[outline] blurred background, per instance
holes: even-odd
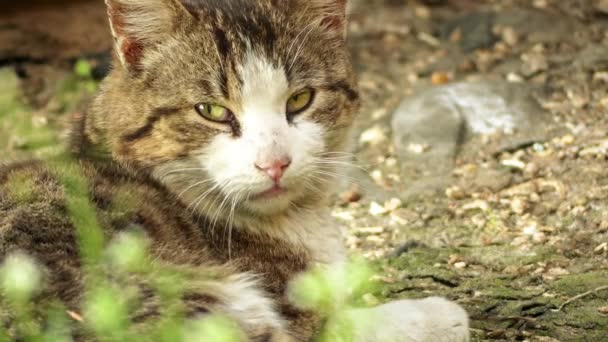
[[[346,227],[348,248],[376,262],[381,271],[382,290],[366,297],[369,302],[434,294],[447,296],[465,306],[472,315],[475,340],[582,341],[608,341],[608,291],[588,292],[608,285],[608,91],[608,0],[361,0],[352,2],[349,42],[360,80],[363,108],[356,125],[357,164],[362,168],[352,171],[333,207],[334,217]],[[110,70],[112,41],[102,0],[26,0],[0,2],[0,155],[4,160],[44,154],[47,145],[56,143],[49,132],[64,138],[70,116],[85,111],[100,82]]]

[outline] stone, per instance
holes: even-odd
[[[494,19],[494,14],[490,12],[472,12],[456,18],[445,23],[440,29],[440,35],[443,39],[448,40],[453,36],[454,32],[459,32],[459,46],[466,52],[470,52],[482,48],[489,48],[498,40],[492,31]]]
[[[369,212],[372,216],[381,216],[385,215],[390,212],[385,207],[374,201],[370,203],[370,207]]]
[[[530,95],[531,91],[523,84],[483,79],[477,82],[461,82],[421,89],[403,101],[393,115],[392,122],[393,141],[401,168],[401,179],[417,181],[424,179],[424,187],[428,190],[429,186],[444,191],[447,186],[446,180],[453,169],[456,156],[471,150],[474,154],[480,146],[468,146],[466,142],[480,136],[495,135],[496,139],[491,148],[492,153],[515,150],[532,142],[544,141],[548,139],[554,125],[550,114],[544,110],[540,106]],[[424,149],[413,149],[412,146],[424,146]],[[491,187],[500,191],[502,187],[492,185]],[[503,186],[509,186],[507,181]]]
[[[380,125],[376,125],[361,133],[359,141],[361,145],[377,146],[384,143],[388,140],[384,129]]]
[[[577,23],[568,17],[557,15],[545,10],[518,8],[507,8],[496,13],[493,22],[495,26],[506,27],[512,27],[518,36],[532,43],[554,43],[563,41],[565,37],[571,36],[575,30]],[[547,27],[551,27],[550,31]]]
[[[608,15],[608,0],[597,0],[595,4],[594,5],[594,9],[598,12],[605,15]]]
[[[578,55],[574,62],[574,66],[585,71],[595,72],[599,71],[603,71],[608,69],[608,45],[602,44],[594,44],[588,46],[581,51]]]
[[[525,199],[517,197],[512,200],[510,204],[511,208],[512,211],[516,214],[521,215],[525,213],[528,209],[529,208],[529,204]]]

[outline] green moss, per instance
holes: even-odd
[[[554,249],[555,248],[542,246],[531,250],[521,250],[509,245],[498,245],[494,246],[474,247],[463,251],[469,257],[471,262],[488,266],[498,270],[501,270],[508,266],[523,266],[532,264],[543,261],[549,261],[563,258],[558,256]]]
[[[573,296],[604,286],[608,286],[608,271],[602,271],[598,272],[592,272],[581,274],[568,275],[561,278],[550,285],[553,290],[567,296]],[[603,293],[596,294],[604,298],[608,298],[608,291],[604,291]]]
[[[27,173],[17,173],[9,176],[4,186],[8,195],[9,195],[10,199],[19,204],[25,204],[34,202],[38,199],[40,195],[38,191],[34,180],[31,174]]]

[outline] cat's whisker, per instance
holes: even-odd
[[[310,35],[314,30],[318,24],[318,22],[314,21],[313,21],[305,27],[298,35],[294,41],[295,42],[297,42],[301,34],[308,28],[308,30],[306,34],[300,43],[292,60],[287,70],[291,71],[299,56],[301,52],[302,47],[306,44]],[[291,48],[289,52],[290,54],[291,52]]]
[[[213,179],[208,179],[195,183],[184,190],[178,194],[177,198],[179,198],[181,199],[184,194],[190,190],[198,186],[200,186],[207,183],[211,181],[213,181]]]
[[[242,196],[245,192],[246,191],[240,191],[233,199],[233,200],[229,217],[228,238],[228,256],[229,260],[230,260],[232,256],[231,252],[232,244],[232,234],[234,223],[235,212],[236,206],[240,201]]]
[[[205,217],[209,222],[209,218],[210,219],[207,214],[211,210],[213,203],[215,203],[222,195],[220,191],[213,193],[213,198],[205,203],[202,209],[198,209],[197,222],[200,222],[201,218]],[[212,235],[214,234],[214,231],[211,231]]]
[[[346,167],[358,169],[364,171],[369,172],[369,170],[365,167],[367,166],[358,165],[348,162],[344,161],[330,160],[320,160],[313,162],[317,165],[326,166],[326,165],[330,165],[340,167]]]
[[[352,153],[353,152],[339,151],[328,151],[330,152],[325,152],[319,153],[319,156],[324,156],[339,155],[343,155],[347,156],[356,157],[356,154]]]
[[[329,182],[331,180],[327,179],[324,179],[313,174],[308,174],[310,175],[307,175],[306,179],[309,179],[315,181],[321,185],[322,185]]]
[[[191,209],[190,208],[196,201],[196,204],[191,212],[194,213],[197,211],[198,207],[207,196],[218,188],[223,184],[221,183],[216,183],[213,187],[209,188],[206,192],[201,195],[190,204],[187,209]]]
[[[161,181],[169,175],[180,172],[189,171],[207,171],[203,168],[183,168],[181,169],[175,169],[165,173],[158,178],[161,180]]]
[[[311,26],[315,23],[313,21],[306,26],[296,35],[287,51],[286,56],[291,56],[292,51],[295,45],[299,40],[300,36]],[[310,5],[309,5],[304,9],[304,13],[307,13],[310,9]],[[287,71],[291,71],[291,68],[288,68]]]
[[[357,184],[360,182],[357,180],[349,176],[332,172],[328,171],[318,170],[314,170],[313,173],[326,176],[332,179],[335,179],[346,180],[353,184]]]
[[[228,195],[224,195],[224,197],[218,208],[216,209],[212,219],[211,228],[213,230],[215,230],[216,225],[221,214],[225,204],[227,204],[226,202],[229,198],[229,196]],[[232,181],[228,181],[229,184]]]
[[[200,221],[201,217],[205,216],[209,222],[207,223],[211,223],[211,219],[208,214],[208,210],[211,210],[214,203],[216,203],[216,199],[219,200],[222,196],[221,189],[213,194],[213,199],[207,202],[201,210],[199,210],[198,215],[197,222]],[[218,188],[227,187],[232,183],[232,180],[228,180],[218,184]],[[212,227],[209,227],[213,236],[215,233],[215,222]],[[216,215],[221,208],[220,207],[216,210]],[[227,197],[224,194],[224,201],[225,201]],[[224,202],[222,202],[222,207],[223,205]],[[201,202],[202,204],[202,199]]]
[[[305,188],[315,193],[323,194],[325,192],[319,187],[315,186],[314,181],[314,179],[305,179],[303,183]],[[311,181],[313,182],[310,182]]]

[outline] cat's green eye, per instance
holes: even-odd
[[[195,106],[196,111],[202,116],[207,119],[214,122],[223,123],[227,123],[231,122],[234,118],[233,113],[228,109],[222,106],[211,104],[204,103],[200,103]]]
[[[290,98],[287,103],[287,114],[291,116],[298,114],[304,111],[309,108],[313,101],[314,97],[314,90],[308,89],[297,93]]]

